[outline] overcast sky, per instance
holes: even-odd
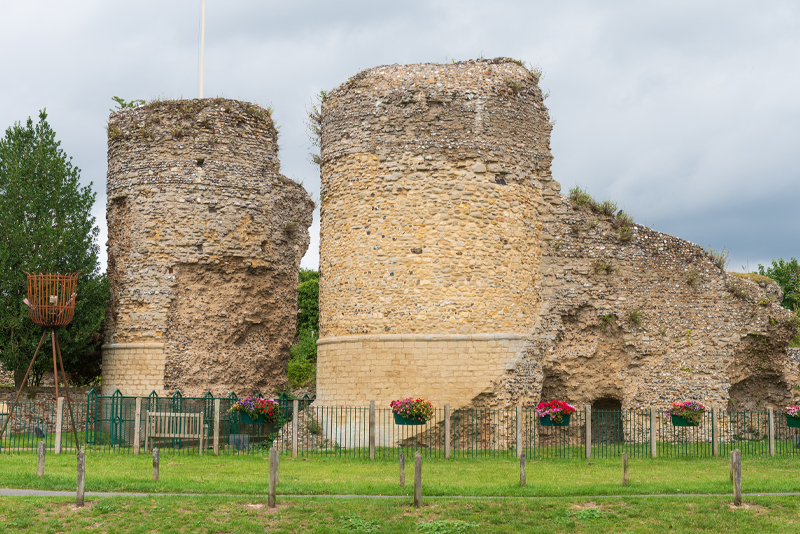
[[[731,271],[779,258],[800,257],[800,26],[800,2],[790,1],[539,2],[535,1],[262,1],[206,0],[205,96],[223,96],[273,106],[280,133],[282,172],[303,184],[315,200],[319,197],[319,170],[307,161],[310,146],[304,125],[305,110],[316,92],[336,86],[363,69],[391,63],[445,62],[481,57],[510,56],[540,66],[545,74],[540,85],[551,94],[546,103],[556,124],[552,137],[553,174],[565,191],[578,183],[600,200],[614,199],[639,222],[704,246],[729,250]],[[0,126],[3,130],[45,108],[63,146],[98,194],[94,213],[101,230],[102,261],[105,266],[106,136],[104,129],[113,96],[149,99],[157,96],[193,98],[198,95],[198,57],[200,0],[142,1],[137,2],[0,0]],[[304,267],[318,265],[318,211]]]

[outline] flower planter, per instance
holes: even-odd
[[[788,415],[786,417],[787,427],[794,428],[800,428],[800,418],[792,417]]]
[[[266,422],[261,414],[255,419],[245,412],[239,412],[240,421],[243,423],[252,424],[263,424]]]
[[[699,422],[697,423],[693,423],[687,419],[683,417],[675,415],[671,415],[671,421],[673,426],[680,427],[695,427],[699,426]]]
[[[394,412],[394,415],[395,424],[402,425],[425,425],[426,421],[416,418],[407,418],[400,415]]]
[[[570,422],[571,415],[562,415],[562,423],[557,423],[548,416],[540,417],[539,420],[541,426],[568,426]]]

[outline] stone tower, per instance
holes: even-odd
[[[544,198],[561,188],[551,177],[550,124],[536,74],[509,58],[448,64],[390,65],[363,71],[329,93],[323,103],[321,168],[322,186],[320,265],[320,338],[318,344],[318,401],[327,404],[364,404],[373,399],[387,405],[389,400],[412,395],[425,397],[437,403],[467,404],[521,358],[533,330],[540,298],[540,220],[548,210]]]
[[[118,388],[126,395],[146,395],[154,390],[160,393],[178,390],[185,394],[202,394],[209,390],[218,395],[266,392],[281,382],[295,330],[297,280],[300,261],[308,246],[313,203],[303,188],[280,174],[276,130],[268,110],[249,103],[220,99],[164,101],[113,113],[108,124],[108,273],[113,295],[107,311],[103,355],[103,391],[106,395]]]

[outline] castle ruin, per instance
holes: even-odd
[[[608,206],[604,211],[563,196],[551,173],[550,122],[536,75],[517,62],[502,58],[449,64],[391,65],[363,71],[329,93],[323,103],[321,160],[320,337],[318,344],[318,402],[329,405],[366,405],[371,399],[386,407],[390,400],[414,395],[455,407],[530,405],[551,397],[605,409],[661,406],[685,399],[749,409],[765,405],[780,406],[792,400],[791,386],[798,380],[797,360],[786,347],[796,331],[790,311],[780,308],[781,288],[764,281],[759,284],[726,273],[702,247],[631,222]]]
[[[187,101],[164,101],[113,113],[108,125],[108,273],[112,294],[105,321],[102,388],[105,395],[119,388],[124,395],[147,395],[154,390],[160,394],[179,390],[185,395],[244,393],[267,392],[282,384],[294,334],[297,308],[296,292],[300,260],[308,248],[314,203],[302,187],[280,174],[276,130],[268,110],[252,104],[224,99],[204,99]]]

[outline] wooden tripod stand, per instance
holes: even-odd
[[[79,273],[63,274],[34,274],[26,273],[28,278],[28,297],[22,301],[29,307],[29,314],[34,323],[45,329],[10,409],[7,417],[0,432],[0,441],[11,418],[22,391],[27,381],[46,335],[50,332],[52,348],[55,391],[55,399],[59,399],[58,378],[59,363],[76,447],[80,450],[68,387],[67,377],[64,369],[63,362],[56,332],[57,328],[67,325],[73,319],[76,296],[75,288]]]

